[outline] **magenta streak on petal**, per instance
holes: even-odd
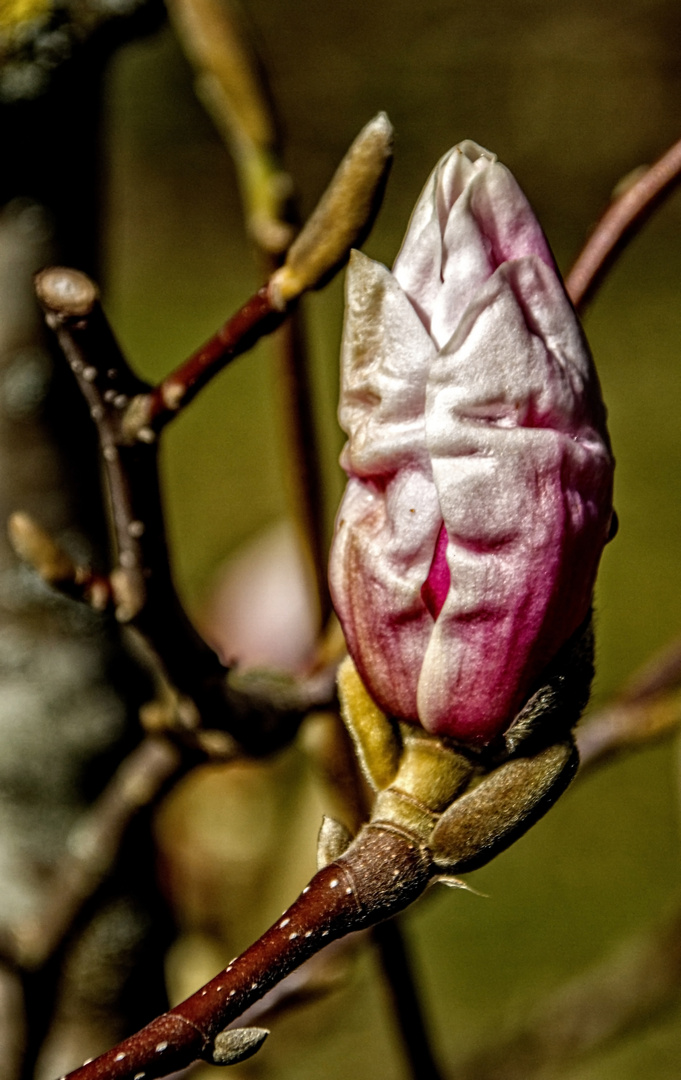
[[[421,596],[423,601],[434,620],[438,618],[444,604],[449,591],[451,580],[450,570],[446,558],[448,535],[443,521],[438,536],[434,554],[427,578],[421,589]]]

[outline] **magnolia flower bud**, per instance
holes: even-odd
[[[337,520],[329,570],[332,593],[352,657],[369,692],[385,713],[470,745],[483,746],[506,729],[538,683],[543,670],[588,615],[599,558],[611,524],[613,463],[597,377],[586,343],[540,227],[513,176],[489,153],[468,140],[454,148],[437,164],[417,204],[393,272],[355,251],[347,279],[347,307],[342,352],[341,425],[350,437],[340,460],[350,477]]]

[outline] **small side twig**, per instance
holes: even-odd
[[[259,248],[270,256],[278,257],[288,248],[295,232],[287,214],[293,181],[281,164],[274,107],[244,14],[229,0],[166,0],[169,14],[183,48],[197,73],[195,89],[228,147],[234,160],[244,208],[247,228]]]
[[[154,433],[143,426],[134,442],[128,439],[123,419],[131,398],[149,388],[131,372],[102,311],[95,284],[81,272],[60,268],[51,268],[38,274],[35,286],[49,325],[54,329],[96,425],[109,492],[115,549],[115,566],[109,578],[118,621],[136,628],[153,646],[161,666],[174,684],[193,701],[208,723],[212,714],[224,711],[224,670],[215,654],[198,635],[186,615],[174,587],[168,555],[158,473],[158,449]]]
[[[673,190],[681,179],[681,140],[671,147],[660,159],[629,186],[611,205],[604,213],[574,264],[565,281],[566,290],[575,307],[581,312],[592,298],[596,290],[614,261],[655,209]]]

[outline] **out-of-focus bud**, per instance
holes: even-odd
[[[492,155],[468,140],[453,149],[436,166],[417,204],[393,272],[355,251],[348,272],[346,318],[342,354],[341,423],[349,438],[341,459],[349,480],[337,520],[330,567],[332,593],[353,660],[371,696],[385,713],[472,746],[484,746],[506,729],[535,688],[548,664],[588,616],[599,558],[611,526],[613,464],[598,380],[586,343],[539,224],[511,173]]]

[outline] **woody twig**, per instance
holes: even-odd
[[[676,143],[651,167],[642,171],[627,185],[625,177],[624,191],[617,195],[596,226],[565,280],[566,290],[576,308],[581,311],[586,307],[614,262],[654,211],[676,187],[681,179],[681,140]]]

